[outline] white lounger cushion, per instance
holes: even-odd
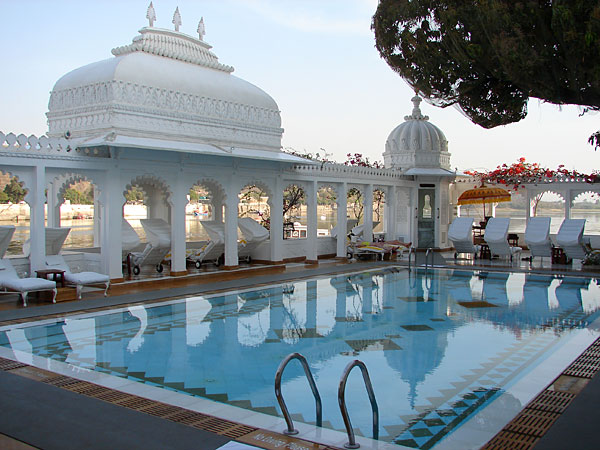
[[[50,290],[54,290],[53,302],[55,301],[56,291],[56,283],[53,281],[40,278],[35,278],[31,277],[25,278],[20,278],[9,260],[1,259],[0,262],[0,287],[12,290],[20,293],[25,307],[26,304],[27,293],[33,291]]]
[[[73,273],[64,259],[61,255],[52,255],[46,257],[46,264],[47,268],[64,270],[65,281],[71,284],[75,284],[77,289],[77,295],[78,299],[81,299],[81,294],[82,286],[86,285],[103,284],[106,286],[104,294],[106,297],[108,288],[110,284],[110,277],[107,275],[95,272],[85,272]]]

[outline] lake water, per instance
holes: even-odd
[[[93,219],[67,219],[60,222],[63,227],[71,227],[71,231],[63,248],[84,248],[93,246]],[[29,237],[29,221],[0,221],[0,225],[14,225],[16,229],[6,255],[21,255],[23,242]],[[572,218],[586,218],[585,235],[600,235],[600,211],[591,211],[572,210]],[[186,241],[198,241],[209,240],[201,224],[201,216],[187,215],[186,220]],[[522,211],[503,210],[499,209],[495,212],[497,217],[511,217],[510,232],[521,233],[525,232],[526,219]],[[329,212],[319,211],[318,224],[319,229],[328,230],[335,225],[335,211]],[[563,215],[557,211],[550,214],[539,214],[539,216],[552,216],[551,233],[556,234],[563,220]],[[143,241],[145,241],[145,234],[138,218],[127,218]],[[297,221],[306,226],[306,217],[299,217]],[[478,221],[482,218],[477,216],[474,220]]]

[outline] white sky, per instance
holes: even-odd
[[[173,11],[179,5],[183,23],[180,31],[196,36],[198,20],[203,16],[207,33],[205,37],[222,63],[235,66],[234,74],[260,87],[273,97],[281,110],[284,130],[283,146],[313,152],[323,148],[339,161],[343,161],[347,153],[362,153],[372,160],[381,160],[387,135],[411,112],[412,89],[378,56],[369,23],[377,5],[377,0],[155,0],[157,18],[154,26],[172,29]],[[139,29],[146,25],[147,0],[0,0],[0,46],[3,62],[0,72],[0,131],[41,135],[47,131],[45,114],[50,90],[62,75],[80,66],[111,57],[112,48],[130,43]],[[534,99],[530,101],[528,118],[520,123],[489,130],[476,126],[454,109],[439,109],[422,102],[421,109],[445,134],[448,140],[452,166],[462,170],[470,168],[495,168],[498,164],[515,162],[520,156],[554,169],[560,164],[588,173],[597,168],[600,155],[587,142],[588,135],[600,128],[599,115],[579,116],[579,108],[571,106],[559,108]]]

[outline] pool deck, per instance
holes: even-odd
[[[4,411],[0,426],[0,447],[9,449],[42,448],[188,448],[217,449],[227,442],[237,440],[237,434],[224,435],[196,428],[110,403],[41,382],[44,376],[38,369],[29,371],[21,366],[0,370],[0,407]],[[350,263],[345,261],[323,260],[316,266],[298,263],[275,266],[249,266],[233,271],[190,271],[189,275],[181,277],[151,276],[113,285],[105,299],[99,290],[84,291],[83,301],[69,300],[69,294],[64,296],[65,301],[53,304],[42,298],[32,298],[27,308],[22,307],[16,295],[0,297],[0,326],[37,319],[142,303],[147,303],[194,294],[205,294],[283,282],[317,276],[364,270],[393,265],[407,266],[408,258],[395,261],[361,261]],[[600,415],[597,406],[600,402],[600,377],[582,378],[562,375],[548,388],[569,394],[573,399],[564,411],[532,432],[526,433],[516,430],[511,440],[495,438],[484,448],[515,448],[519,439],[519,448],[554,449],[565,448],[565,442],[569,442],[568,448],[596,448],[595,422]],[[513,262],[491,260],[454,260],[452,253],[434,253],[433,266],[438,267],[564,275],[600,278],[600,272],[586,270],[576,262],[571,266],[551,265],[548,257],[542,262],[538,259],[533,263],[523,260]],[[425,253],[417,253],[417,266],[424,264]],[[338,448],[322,446],[318,448]]]

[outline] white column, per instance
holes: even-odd
[[[232,186],[231,180],[227,189],[227,197],[225,203],[225,266],[230,267],[237,267],[239,263],[238,258],[237,240],[238,234],[237,230],[238,226],[238,209],[239,199],[236,185]]]
[[[223,222],[223,199],[221,195],[219,195],[215,194],[212,199],[212,215],[211,220],[213,220],[219,222]]]
[[[397,211],[396,210],[396,186],[389,186],[385,194],[384,215],[385,224],[384,229],[386,236],[386,240],[393,240],[397,239],[396,220]]]
[[[101,244],[101,226],[102,222],[101,218],[102,216],[101,212],[101,208],[99,200],[100,192],[94,184],[93,186],[94,201],[93,206],[94,206],[93,225],[93,237],[94,247],[99,247]]]
[[[410,204],[410,236],[411,236],[410,240],[416,248],[418,246],[418,213],[419,215],[418,206],[419,197],[418,196],[419,192],[418,188],[410,188],[410,197],[412,200]]]
[[[364,207],[363,212],[364,218],[363,223],[364,225],[362,237],[364,241],[372,242],[373,238],[373,184],[367,184],[364,188],[364,192],[363,203]]]
[[[170,211],[171,215],[170,219],[171,225],[171,275],[182,275],[186,273],[186,249],[185,208],[187,201],[187,192],[184,182],[183,173],[178,173],[178,176],[172,185],[172,194]]]
[[[45,168],[40,166],[33,167],[33,180],[31,188],[28,194],[29,199],[28,201],[30,208],[30,275],[35,277],[35,270],[45,267]]]
[[[347,185],[345,182],[339,184],[337,190],[337,237],[336,256],[339,258],[346,258],[347,252],[347,245],[346,241],[347,237]]]
[[[272,191],[273,198],[270,201],[270,253],[271,262],[278,263],[283,262],[283,193],[282,180],[277,176]]]
[[[571,219],[571,213],[572,197],[572,193],[570,189],[566,191],[565,198],[565,219]]]
[[[311,263],[318,263],[318,244],[317,229],[318,225],[317,200],[317,193],[318,189],[317,180],[308,182],[308,188],[305,193],[307,205],[307,231],[306,254],[306,262]]]
[[[56,179],[54,182],[49,184],[47,194],[47,222],[49,227],[60,227],[60,207],[61,203],[59,202],[57,197],[58,193],[58,182]]]
[[[117,168],[113,168],[105,174],[104,186],[100,188],[102,193],[100,200],[102,213],[101,240],[102,244],[101,249],[102,271],[110,276],[111,279],[123,279],[122,262],[122,242],[121,235],[123,215],[123,205],[125,201],[123,194],[124,187],[122,186],[120,172]]]

